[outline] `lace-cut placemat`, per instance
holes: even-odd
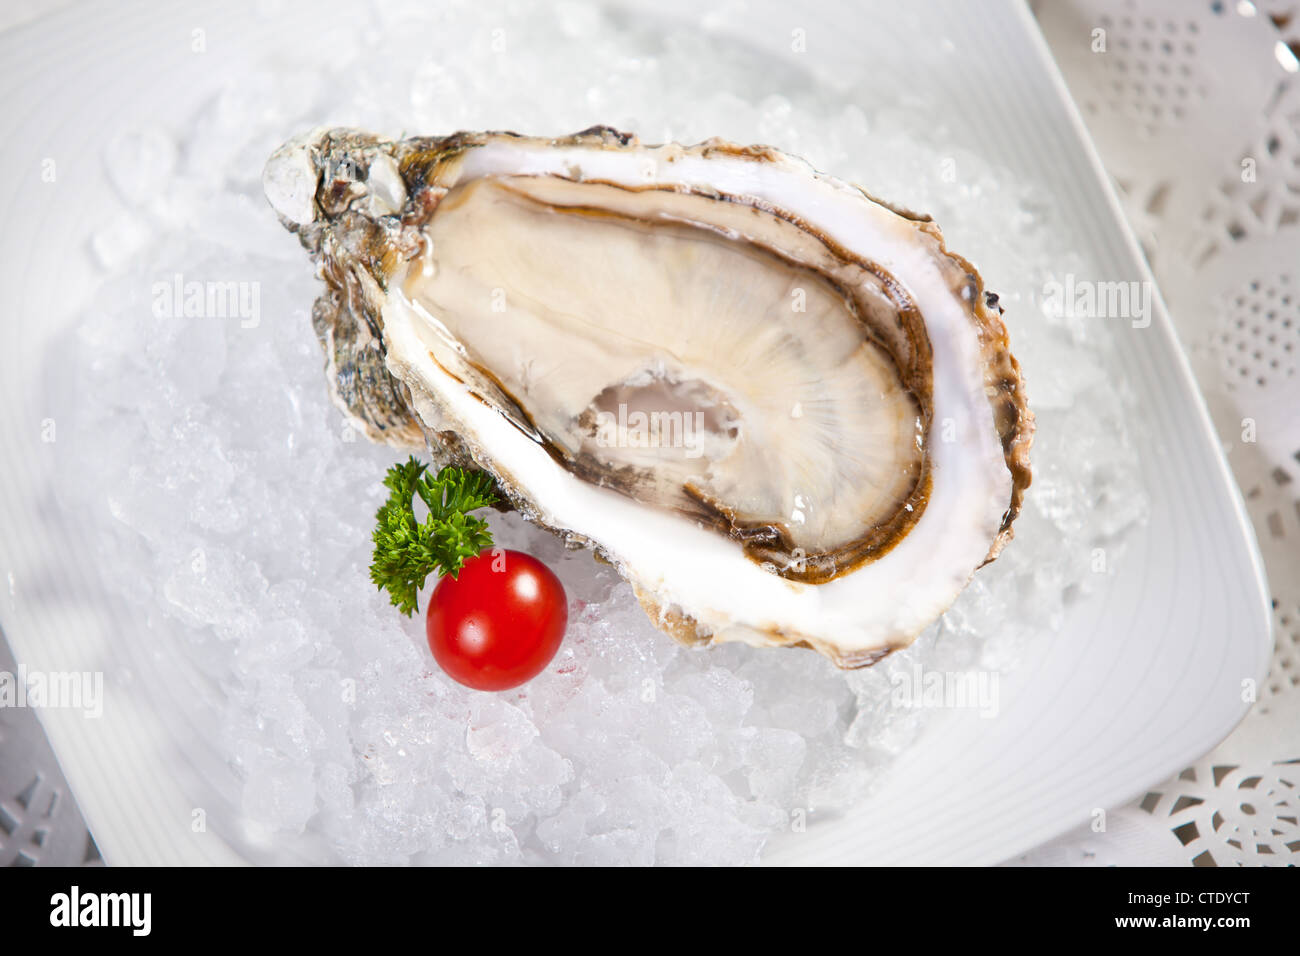
[[[0,866],[72,866],[102,862],[33,709],[24,707],[0,707]],[[0,633],[0,671],[15,675],[19,671],[7,643]]]
[[[1266,685],[1256,689],[1257,705],[1237,730],[1214,751],[1132,805],[1116,809],[1097,808],[1090,823],[1016,860],[1026,864],[1276,865],[1300,863],[1300,480],[1300,59],[1300,3],[1151,0],[1074,0],[1033,5],[1037,16],[1143,246],[1192,364],[1256,530],[1272,590],[1276,647]]]

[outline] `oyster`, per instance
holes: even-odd
[[[514,506],[535,522],[598,550],[629,580],[653,621],[682,641],[812,646],[846,668],[868,664],[913,640],[1007,542],[1027,484],[1033,421],[997,302],[969,262],[948,252],[930,219],[893,208],[774,149],[710,141],[694,146],[643,146],[632,135],[597,127],[559,140],[490,133],[389,141],[350,129],[317,130],[278,149],[264,169],[264,188],[276,212],[316,259],[327,287],[312,311],[337,405],[370,437],[396,446],[428,446],[438,462],[474,463],[492,473]]]

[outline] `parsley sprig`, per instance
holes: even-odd
[[[434,475],[427,474],[427,466],[412,456],[407,462],[391,466],[383,482],[391,493],[376,515],[377,524],[373,534],[374,548],[370,577],[380,590],[388,590],[392,604],[409,617],[417,608],[418,592],[431,572],[456,577],[465,561],[491,546],[492,539],[485,520],[467,513],[497,502],[491,477],[483,473],[447,466]],[[430,511],[423,523],[417,522],[412,499],[417,494]]]

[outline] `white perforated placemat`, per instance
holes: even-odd
[[[101,861],[71,792],[33,710],[22,707],[0,707],[0,866],[70,866]],[[0,671],[17,674],[18,668],[7,644],[0,634]]]

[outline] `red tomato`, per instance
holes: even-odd
[[[429,645],[437,663],[455,680],[474,689],[496,691],[520,686],[543,671],[560,648],[567,624],[567,600],[562,584],[552,571],[531,555],[511,550],[485,551],[465,563],[457,578],[444,576],[434,590],[427,610],[426,627]]]

